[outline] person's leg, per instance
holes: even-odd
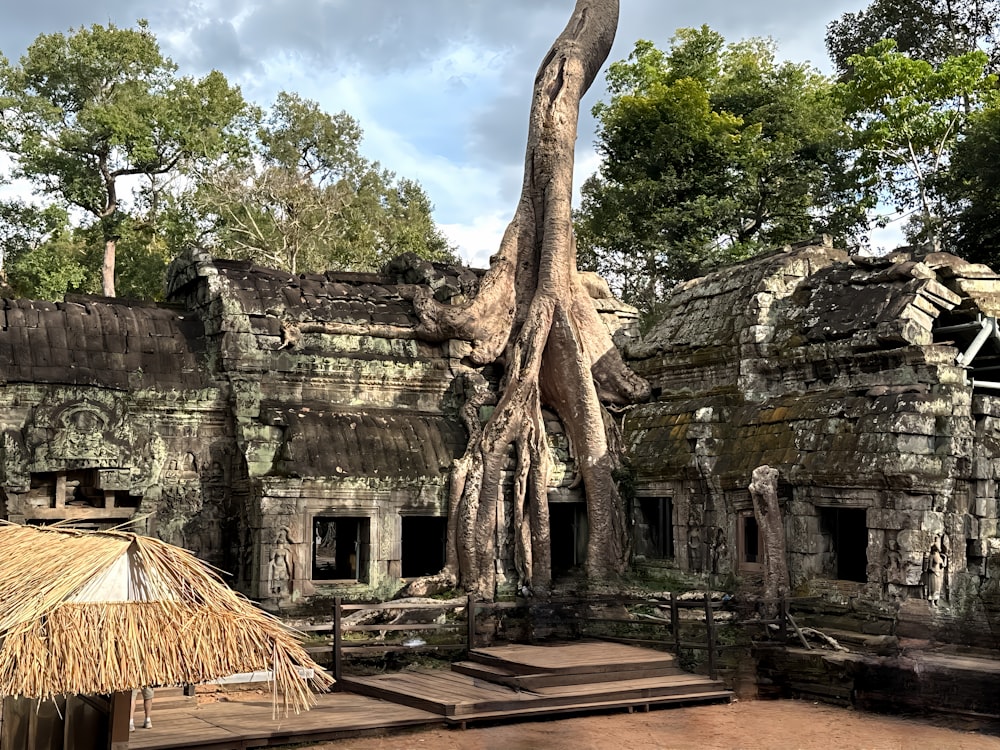
[[[152,728],[151,715],[154,693],[154,688],[143,688],[143,699],[144,721],[143,728]]]
[[[132,690],[130,711],[129,716],[129,731],[135,731],[134,719],[134,715],[136,707],[137,696],[139,691],[137,690]]]

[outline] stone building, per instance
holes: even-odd
[[[430,286],[439,299],[458,302],[476,291],[477,273],[420,262],[397,262],[383,274],[287,275],[190,251],[170,268],[167,303],[150,305],[82,296],[58,303],[3,299],[0,326],[0,496],[4,518],[34,524],[63,521],[104,529],[130,520],[147,532],[190,549],[228,573],[238,589],[277,608],[318,595],[388,596],[406,579],[438,571],[443,561],[449,469],[468,439],[459,415],[468,379],[494,375],[469,369],[463,342],[427,343],[416,338],[411,300],[417,284]],[[958,603],[976,595],[997,549],[1000,448],[1000,277],[945,254],[859,258],[820,243],[765,255],[680,286],[669,298],[662,322],[630,349],[633,366],[654,385],[654,399],[625,413],[624,436],[632,473],[634,547],[638,557],[664,559],[681,569],[751,580],[762,571],[762,541],[747,488],[754,467],[777,468],[792,585],[883,602]],[[557,573],[583,561],[587,519],[557,418],[547,416],[550,442],[560,460],[550,486],[553,562]],[[635,322],[635,312],[609,299],[594,300],[612,328]],[[500,558],[510,560],[509,540],[499,539]]]
[[[458,415],[469,368],[462,360],[467,350],[462,342],[431,344],[417,340],[411,301],[415,284],[429,285],[439,299],[459,301],[478,287],[477,273],[420,262],[400,262],[386,274],[288,275],[191,251],[175,261],[168,274],[168,303],[156,305],[78,296],[60,304],[4,298],[0,323],[0,417],[0,490],[5,518],[31,524],[63,522],[104,529],[130,520],[147,532],[189,549],[228,573],[234,586],[274,607],[320,595],[374,596],[391,594],[403,579],[437,572],[443,565],[450,463],[464,451],[467,435]],[[572,566],[581,546],[583,503],[564,464],[553,472],[551,492],[559,565]],[[635,312],[609,300],[596,300],[610,326],[635,319]],[[556,417],[549,418],[551,444],[565,461],[567,451]]]
[[[989,269],[946,254],[911,255],[901,252],[882,258],[850,257],[843,251],[821,244],[805,245],[762,256],[681,285],[669,296],[662,321],[632,351],[632,365],[653,385],[653,400],[632,410],[626,420],[626,441],[634,474],[636,551],[640,556],[673,558],[681,569],[752,579],[763,570],[763,544],[748,490],[753,469],[764,464],[777,469],[792,587],[889,603],[922,600],[937,603],[968,601],[983,581],[991,553],[996,554],[1000,461],[1000,278]]]

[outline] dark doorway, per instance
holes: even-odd
[[[427,516],[402,516],[401,561],[402,578],[411,578],[436,574],[443,569],[445,562],[445,550],[447,526],[447,518]]]
[[[636,520],[636,554],[652,558],[673,558],[674,548],[672,514],[672,502],[670,497],[640,497],[638,501],[639,514]]]
[[[584,563],[586,558],[586,549],[588,533],[588,524],[585,504],[576,502],[550,503],[549,511],[552,570],[553,576],[565,574]]]
[[[839,580],[867,582],[867,556],[868,534],[865,509],[821,507],[820,512],[821,528],[824,536],[828,538],[831,557],[825,567]]]
[[[742,547],[743,553],[742,558],[745,563],[760,563],[764,562],[760,558],[760,543],[759,545],[760,534],[758,524],[754,516],[744,516],[743,521]]]
[[[363,581],[367,578],[369,543],[369,519],[365,517],[314,517],[313,522],[313,565],[312,576],[313,580],[352,580]]]

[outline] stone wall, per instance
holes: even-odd
[[[468,377],[496,379],[491,369],[473,371],[463,360],[469,349],[464,342],[425,343],[417,338],[411,300],[418,284],[430,287],[439,300],[459,303],[476,292],[479,273],[403,257],[381,274],[334,273],[293,275],[209,257],[193,249],[175,260],[168,273],[168,302],[160,305],[78,297],[59,304],[3,299],[0,352],[11,364],[0,372],[0,487],[6,518],[29,523],[67,522],[105,529],[129,521],[142,530],[186,547],[226,572],[234,585],[273,608],[292,606],[318,596],[388,596],[407,578],[437,572],[443,563],[450,464],[465,450],[467,434],[458,416]],[[556,464],[551,475],[551,501],[563,509],[583,507],[559,419],[549,413],[546,420]],[[635,321],[635,311],[600,293],[594,303],[612,330]],[[499,539],[500,563],[512,569],[513,540]]]
[[[824,244],[787,248],[679,286],[669,298],[663,321],[631,350],[633,367],[653,383],[655,400],[632,410],[626,420],[626,440],[635,477],[637,525],[649,525],[640,502],[663,497],[670,507],[673,554],[680,568],[751,578],[760,573],[763,561],[748,489],[753,468],[766,464],[778,469],[792,584],[803,592],[828,580],[855,581],[857,596],[885,602],[918,599],[957,604],[951,593],[981,585],[996,533],[1000,389],[972,386],[1000,363],[1000,339],[990,327],[1000,296],[1000,279],[992,271],[945,254],[859,258]]]

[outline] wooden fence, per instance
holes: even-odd
[[[601,635],[596,637],[632,644],[664,647],[679,655],[682,649],[705,651],[709,677],[716,679],[718,655],[725,649],[746,647],[719,643],[717,611],[732,608],[732,601],[714,599],[709,591],[698,599],[682,598],[673,593],[668,597],[617,597],[559,598],[505,602],[477,601],[472,597],[426,602],[345,603],[339,596],[334,601],[332,620],[299,628],[306,633],[329,634],[329,644],[306,648],[316,657],[331,656],[333,677],[340,679],[345,658],[383,655],[391,653],[427,653],[444,654],[473,650],[480,641],[479,621],[484,614],[496,618],[501,613],[524,617],[530,626],[537,619],[539,607],[560,611],[558,621],[575,630],[575,636],[588,636],[601,626],[649,626],[654,630],[649,638]],[[730,618],[726,625],[761,629],[767,639],[774,634],[780,643],[786,642],[789,624],[795,625],[788,612],[788,601],[781,599],[770,608],[778,613],[772,617]],[[363,611],[404,612],[413,615],[416,622],[384,623],[346,623],[344,615]],[[595,610],[624,609],[648,606],[670,616],[622,617],[595,614]],[[704,638],[691,640],[691,629],[698,630],[702,611]],[[393,639],[394,632],[407,636],[405,640]],[[416,638],[414,634],[427,634],[429,639]],[[344,638],[347,633],[361,638]],[[681,611],[689,611],[688,616],[682,618]]]

